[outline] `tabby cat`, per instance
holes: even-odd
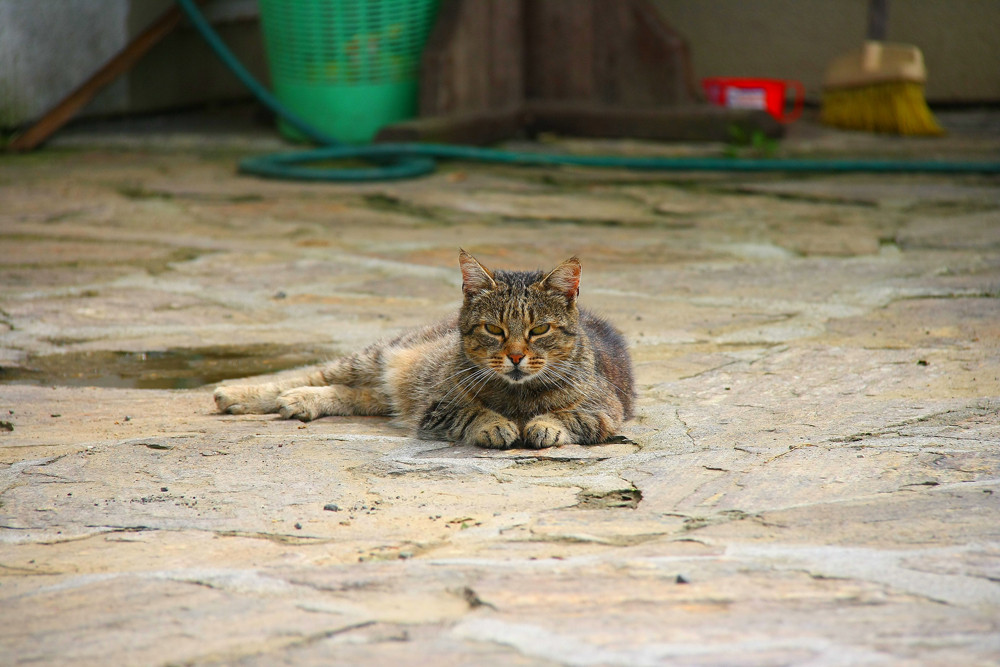
[[[307,421],[326,415],[390,415],[414,428],[419,438],[447,440],[498,449],[515,447],[542,448],[569,443],[592,444],[606,441],[631,414],[634,395],[631,363],[622,335],[608,322],[577,306],[581,268],[578,258],[570,258],[550,272],[491,271],[463,250],[459,257],[463,280],[464,302],[458,314],[442,323],[403,334],[284,381],[249,386],[231,385],[218,387],[214,396],[219,411],[235,414],[279,412],[283,417]]]

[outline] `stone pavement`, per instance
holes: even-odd
[[[269,182],[234,174],[237,157],[278,144],[269,132],[235,129],[224,134],[147,128],[128,133],[69,131],[45,152],[0,159],[0,422],[0,664],[785,665],[997,665],[1000,652],[1000,178],[979,176],[661,174],[449,164],[425,180],[357,186]],[[459,305],[458,246],[494,266],[544,268],[577,253],[584,264],[581,302],[615,320],[632,345],[639,387],[638,414],[613,445],[499,452],[418,440],[381,418],[327,418],[307,424],[268,417],[214,414],[211,383],[342,355],[380,336],[442,316]],[[994,114],[951,114],[945,140],[899,140],[828,131],[802,122],[781,149],[788,154],[998,158],[1000,126]],[[718,153],[722,148],[548,139],[554,149],[670,154]]]

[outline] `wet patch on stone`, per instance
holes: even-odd
[[[240,346],[215,346],[199,348],[176,348],[158,351],[134,352],[112,351],[88,351],[30,357],[19,367],[0,367],[0,384],[23,384],[154,389],[181,389],[198,387],[226,380],[270,373],[319,362],[326,356],[317,349],[305,349],[265,344]]]

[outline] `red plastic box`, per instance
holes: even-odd
[[[703,79],[702,86],[709,101],[714,104],[731,108],[758,109],[765,110],[781,123],[791,123],[801,115],[804,101],[804,86],[798,81],[760,78],[713,77]],[[788,88],[793,89],[795,93],[791,112],[785,113]]]

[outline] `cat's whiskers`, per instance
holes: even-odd
[[[479,368],[471,376],[464,378],[438,401],[442,409],[447,409],[455,405],[462,396],[467,393],[473,393],[473,399],[477,397],[483,386],[488,382],[493,371],[487,368]],[[448,403],[443,402],[454,393],[454,395]]]
[[[570,381],[584,381],[590,379],[583,375],[575,375],[583,372],[575,365],[566,366],[571,362],[568,360],[563,360],[549,366],[557,373],[565,369],[570,371],[575,374],[565,380]],[[627,394],[628,392],[605,376],[601,376],[600,381],[609,385],[623,394]]]
[[[471,399],[473,402],[488,384],[495,372],[488,368],[483,368],[473,375],[471,380],[463,387],[463,391],[458,393],[443,409],[449,408],[457,402],[462,397],[462,393],[472,393]]]
[[[441,379],[434,383],[433,388],[436,388],[458,376],[464,373],[473,372],[479,369],[475,365],[470,365],[466,367],[463,367],[456,372]]]
[[[472,397],[472,400],[475,401],[484,388],[489,384],[490,376],[486,376],[482,382],[478,385],[476,390]]]
[[[580,369],[564,361],[561,361],[548,365],[545,370],[547,374],[553,375],[557,379],[566,384],[571,384],[585,379]]]
[[[599,382],[595,383],[593,378],[588,377],[586,373],[574,365],[565,362],[550,365],[548,369],[560,382],[550,384],[553,388],[567,392],[580,399],[576,404],[577,408],[600,410],[604,407],[607,398],[611,395],[613,391]],[[588,387],[587,393],[579,392],[579,387]]]
[[[446,397],[455,391],[468,389],[478,384],[480,380],[489,376],[493,372],[485,368],[475,368],[473,373],[467,377],[463,377],[445,396]]]
[[[568,395],[564,397],[564,401],[568,401],[574,409],[590,412],[602,412],[606,407],[606,399],[613,392],[607,388],[592,384],[580,386],[587,386],[587,393],[580,391],[574,383],[576,372],[569,375],[559,375],[561,382],[555,386],[556,391],[561,391]],[[557,369],[556,374],[562,372]]]
[[[490,372],[486,369],[473,367],[466,370],[472,372],[472,374],[462,378],[437,401],[441,404],[454,394],[454,398],[445,405],[449,408],[461,396],[464,391],[477,384],[480,378]]]
[[[583,376],[577,370],[571,367],[561,367],[557,364],[550,364],[544,371],[545,377],[541,378],[543,384],[552,390],[556,391],[576,393],[579,389],[578,385],[582,385]]]
[[[436,388],[458,376],[469,373],[473,375],[468,375],[454,382],[453,386],[442,396],[439,402],[444,400],[449,397],[452,393],[461,389],[465,384],[471,380],[480,369],[470,366],[448,376],[435,383],[434,388]]]

